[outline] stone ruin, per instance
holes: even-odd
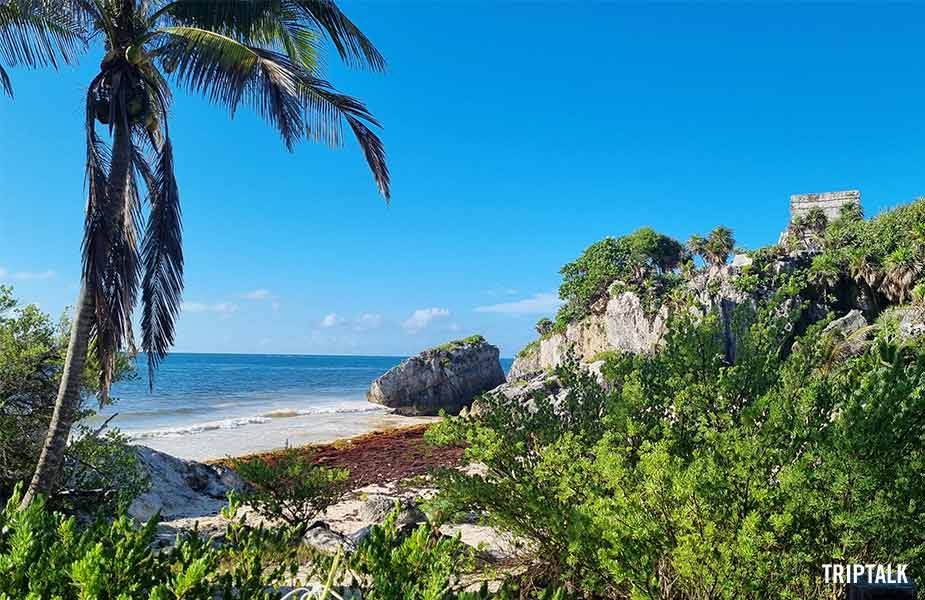
[[[804,216],[813,208],[820,208],[830,222],[838,218],[842,207],[854,203],[861,207],[861,194],[859,190],[841,191],[790,195],[790,221],[799,216]]]
[[[787,228],[782,232],[778,240],[779,245],[785,243],[791,230],[791,225],[796,217],[803,217],[811,210],[815,208],[821,209],[829,222],[839,218],[842,207],[849,204],[856,204],[861,207],[861,194],[859,190],[841,191],[790,195],[790,217]]]

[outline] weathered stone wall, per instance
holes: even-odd
[[[842,206],[853,203],[861,205],[861,195],[859,190],[842,191],[791,195],[790,202],[790,217],[791,221],[798,216],[803,216],[813,208],[821,208],[830,222],[838,217]]]

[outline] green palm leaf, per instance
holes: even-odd
[[[182,228],[178,186],[175,178],[172,145],[168,136],[160,150],[156,169],[152,172],[145,163],[142,169],[143,176],[149,181],[149,196],[150,212],[142,246],[142,257],[144,268],[144,276],[142,282],[142,348],[147,354],[149,378],[149,385],[153,385],[154,372],[160,362],[166,355],[174,340],[176,319],[180,311],[183,282]]]
[[[43,67],[48,66],[57,68],[60,62],[73,63],[85,46],[83,37],[84,29],[74,5],[66,0],[0,0],[0,60],[11,66]],[[12,87],[8,74],[0,66],[0,85],[6,94],[13,96]]]
[[[342,128],[345,121],[350,127],[362,149],[380,192],[388,199],[390,195],[390,181],[383,144],[366,123],[375,126],[379,124],[363,103],[349,96],[337,93],[329,83],[317,78],[291,61],[283,54],[247,45],[222,34],[191,27],[164,27],[160,32],[167,38],[155,55],[162,64],[172,66],[174,77],[191,91],[204,94],[214,102],[226,105],[233,116],[242,102],[252,107],[278,130],[289,149],[302,137],[338,146],[343,142]]]
[[[344,61],[353,66],[367,66],[376,71],[384,71],[386,67],[385,59],[372,43],[362,32],[337,6],[332,0],[291,0],[293,4],[299,7],[307,18],[313,21],[323,29],[328,35]]]
[[[306,23],[301,10],[290,2],[279,0],[175,0],[164,7],[153,16],[154,25],[189,27],[220,33],[243,43],[283,51],[293,62],[314,73],[319,63],[320,35]]]

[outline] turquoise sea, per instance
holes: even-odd
[[[145,356],[138,357],[138,380],[117,383],[113,388],[114,402],[91,420],[91,425],[116,414],[111,422],[135,442],[189,458],[212,458],[317,441],[327,441],[379,428],[416,422],[422,420],[390,415],[382,407],[366,402],[365,393],[371,381],[401,361],[405,357],[212,354],[175,353],[167,357],[156,374],[153,391],[148,389]],[[507,372],[512,361],[502,358],[502,366]]]

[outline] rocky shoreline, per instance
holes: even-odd
[[[435,490],[428,486],[426,475],[435,467],[455,468],[462,464],[463,447],[433,447],[423,438],[430,424],[376,431],[330,443],[305,446],[301,448],[315,464],[349,469],[348,491],[341,500],[322,513],[306,532],[302,542],[318,552],[333,554],[339,549],[350,550],[367,534],[371,526],[381,523],[397,503],[402,507],[398,524],[411,527],[429,520],[420,503],[434,496]],[[196,530],[204,538],[221,535],[228,523],[220,511],[227,503],[227,493],[242,491],[247,485],[230,466],[234,459],[225,459],[203,463],[181,459],[144,447],[138,447],[139,457],[151,479],[151,489],[133,502],[128,514],[141,523],[159,513],[157,544],[162,547],[173,544],[179,532]],[[518,542],[480,523],[477,515],[469,515],[441,526],[440,533],[450,536],[458,535],[463,543],[478,550],[483,560],[500,565],[515,561],[518,551]],[[256,525],[264,521],[246,506],[242,511],[248,522]],[[271,459],[277,452],[254,453],[251,457]]]

